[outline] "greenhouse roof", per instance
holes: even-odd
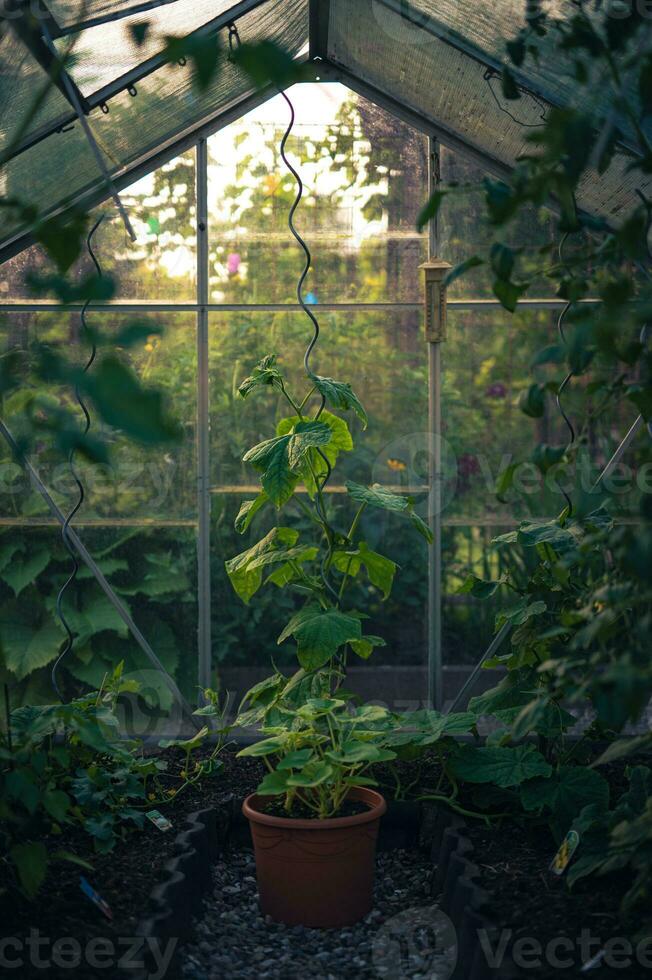
[[[271,39],[298,59],[315,65],[315,79],[340,81],[451,147],[475,157],[491,174],[506,175],[529,146],[527,136],[553,106],[565,105],[573,98],[573,83],[564,54],[543,39],[537,65],[515,73],[522,97],[509,103],[503,99],[500,78],[505,37],[516,34],[523,20],[524,0],[239,0],[38,0],[19,0],[0,22],[0,189],[6,196],[21,198],[49,214],[78,202],[90,207],[111,196],[107,172],[118,191],[275,94],[273,87],[258,92],[249,78],[227,57],[229,26],[236,22],[239,38],[249,44]],[[637,200],[635,188],[651,192],[629,168],[630,159],[624,144],[604,174],[588,171],[579,190],[578,205],[616,224]],[[222,35],[220,66],[208,88],[198,92],[185,59],[170,65],[163,54],[166,38],[198,32]],[[0,217],[0,262],[30,244],[29,228],[7,210]],[[59,72],[56,85],[48,85],[48,71],[71,44],[73,52],[68,73]],[[555,14],[568,18],[575,8],[572,0],[549,0]],[[130,28],[147,20],[151,27],[138,45]],[[595,98],[601,98],[601,86],[596,79]],[[92,132],[91,141],[79,116]]]

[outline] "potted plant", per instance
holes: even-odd
[[[282,697],[275,707],[277,724],[262,728],[264,738],[239,754],[262,759],[269,771],[256,792],[244,802],[243,811],[250,822],[256,857],[262,911],[288,924],[327,928],[339,927],[356,922],[372,909],[374,856],[380,820],[386,809],[384,797],[372,788],[376,781],[367,774],[371,765],[396,758],[394,752],[382,746],[383,732],[369,727],[389,714],[385,709],[368,706],[351,711],[345,698],[313,697],[296,707]]]
[[[236,724],[262,726],[263,740],[241,752],[262,758],[270,770],[256,792],[245,801],[243,809],[252,826],[262,907],[272,917],[289,923],[324,927],[351,924],[371,909],[376,835],[385,804],[367,771],[372,764],[394,758],[392,750],[383,745],[383,725],[390,713],[373,706],[353,709],[351,696],[342,689],[350,654],[366,659],[385,641],[362,630],[365,614],[347,601],[350,582],[364,575],[385,600],[390,595],[397,564],[369,547],[362,532],[362,516],[368,508],[384,509],[411,523],[428,541],[431,537],[428,527],[415,512],[413,500],[376,485],[369,487],[348,481],[345,487],[356,508],[349,529],[336,528],[323,491],[341,454],[353,450],[353,440],[346,420],[325,407],[354,412],[366,427],[368,417],[350,385],[308,372],[309,390],[299,398],[291,394],[275,354],[264,357],[238,389],[243,397],[265,387],[283,396],[293,412],[277,424],[275,436],[252,448],[243,458],[260,472],[262,493],[242,505],[234,526],[243,534],[263,509],[295,507],[316,532],[311,540],[301,540],[299,531],[286,525],[274,527],[252,547],[226,562],[226,571],[237,594],[248,604],[263,583],[295,591],[301,603],[277,640],[280,644],[291,638],[297,643],[298,672],[289,679],[277,673],[247,693]]]

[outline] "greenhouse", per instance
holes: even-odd
[[[652,8],[643,0],[6,0],[0,3],[0,953],[0,977],[267,978],[493,980],[652,975],[652,357]]]

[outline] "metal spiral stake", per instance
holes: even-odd
[[[284,91],[279,89],[279,93],[288,105],[290,112],[290,121],[280,145],[280,154],[287,168],[294,178],[298,188],[296,197],[290,209],[288,217],[288,226],[293,236],[303,251],[306,263],[297,283],[297,301],[313,326],[313,335],[304,355],[304,368],[309,379],[314,377],[309,363],[320,336],[320,325],[316,316],[305,301],[303,295],[303,288],[312,265],[312,256],[309,247],[298,231],[294,222],[294,217],[303,197],[304,186],[300,175],[287,156],[287,144],[293,130],[296,116],[293,103]],[[321,576],[326,588],[339,604],[339,595],[328,580],[327,570],[334,546],[322,497],[323,491],[332,474],[332,467],[326,455],[316,446],[316,451],[326,467],[326,473],[322,481],[315,474],[315,482],[319,490],[317,504],[320,510],[325,532],[329,546],[321,567]],[[326,398],[322,393],[320,406],[315,416],[315,420],[319,419],[326,405]]]
[[[63,602],[66,592],[76,581],[79,570],[79,563],[76,550],[70,538],[69,527],[85,501],[85,491],[74,464],[76,449],[72,448],[68,457],[69,470],[78,489],[78,498],[76,504],[66,518],[61,531],[62,540],[72,562],[72,572],[58,594],[56,604],[56,613],[66,632],[66,639],[64,647],[53,666],[51,674],[51,683],[59,699],[64,703],[64,699],[57,680],[58,670],[63,661],[73,649],[75,636],[63,611]],[[84,339],[90,340],[91,350],[90,356],[83,369],[84,375],[89,371],[96,358],[97,348],[87,324],[86,315],[91,304],[90,298],[84,305],[81,312],[81,321]],[[101,266],[93,250],[93,239],[104,218],[103,214],[94,224],[87,238],[87,249],[97,273],[98,279],[102,278],[103,274]],[[91,427],[91,418],[80,392],[79,385],[75,385],[75,398],[82,411],[84,418],[84,435],[87,435]]]

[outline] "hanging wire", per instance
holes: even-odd
[[[75,449],[70,450],[68,458],[69,469],[78,490],[78,498],[74,507],[66,518],[61,531],[62,540],[72,562],[72,572],[58,594],[56,604],[56,613],[67,635],[64,647],[54,664],[51,673],[51,683],[62,704],[64,699],[57,680],[58,669],[73,648],[75,636],[63,611],[63,601],[67,591],[75,583],[79,570],[79,564],[76,551],[70,538],[69,531],[70,525],[84,503],[85,491],[74,465]],[[84,305],[80,316],[84,339],[90,340],[91,348],[90,356],[83,370],[84,375],[89,371],[95,360],[97,352],[97,347],[87,324],[86,315],[91,303],[90,298]],[[87,250],[100,280],[103,275],[102,269],[93,249],[93,239],[105,216],[101,215],[91,229],[87,238]],[[75,397],[84,417],[84,435],[88,435],[91,425],[90,415],[81,395],[78,383],[75,387]]]
[[[528,123],[518,119],[500,102],[492,84],[492,80],[499,77],[498,73],[492,68],[487,68],[483,76],[498,108],[516,123],[525,128],[540,128],[541,124],[546,122],[547,118],[547,109],[537,96],[532,93],[527,93],[536,103],[541,111],[540,122],[534,123]]]

